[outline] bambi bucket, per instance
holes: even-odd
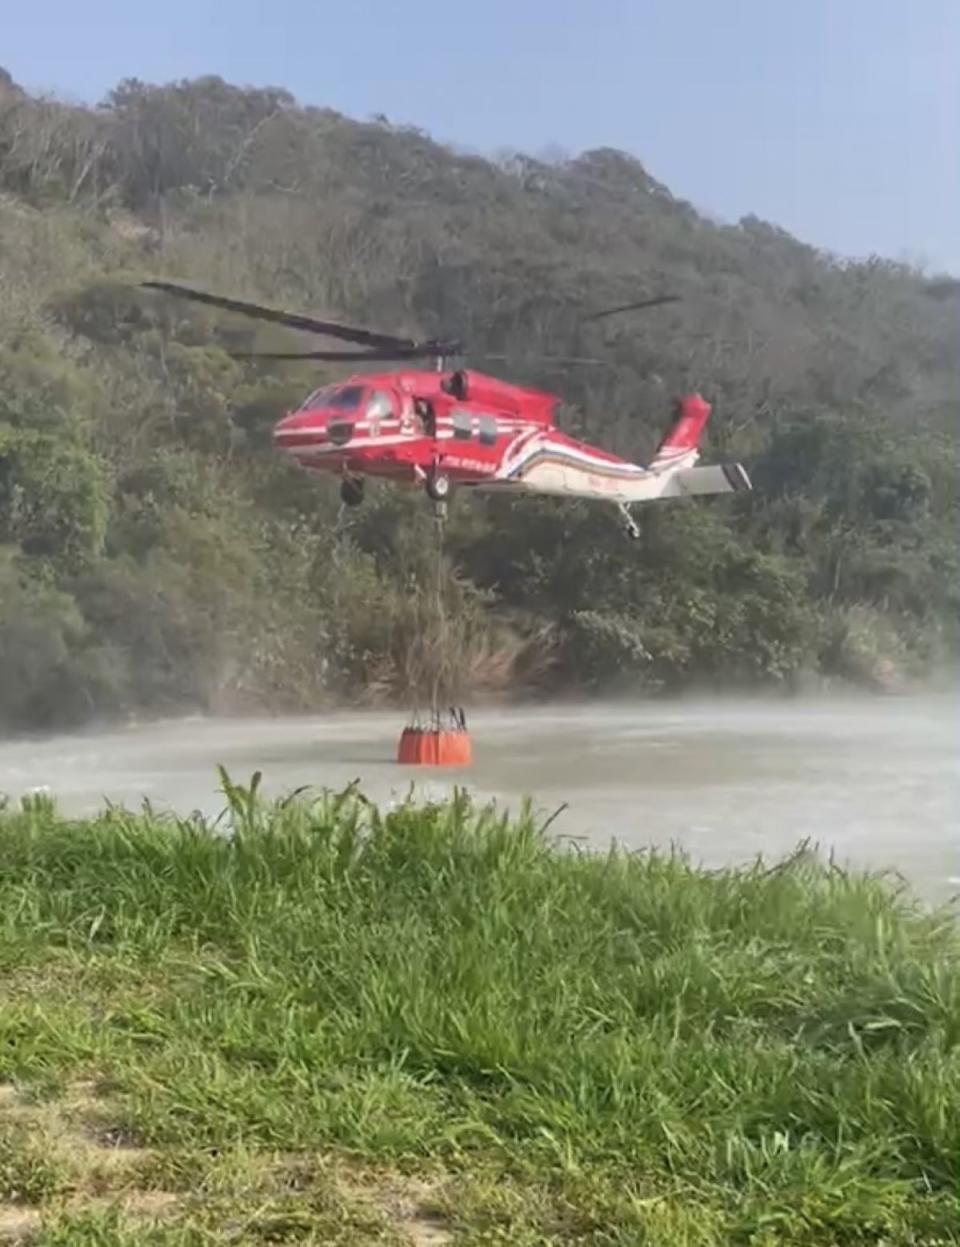
[[[413,765],[463,767],[472,765],[472,746],[469,733],[463,730],[422,729],[408,726],[402,732],[399,743],[397,760],[400,764]]]

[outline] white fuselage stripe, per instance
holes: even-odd
[[[683,466],[691,466],[700,456],[697,448],[668,447],[658,453],[648,467],[609,457],[584,446],[551,437],[552,430],[520,421],[498,421],[498,435],[512,437],[491,475],[484,478],[488,482],[523,483],[527,477],[552,469],[622,481],[628,481],[660,476]],[[276,430],[275,439],[286,451],[299,460],[312,460],[328,457],[346,459],[356,452],[404,445],[425,438],[422,429],[405,427],[405,423],[397,418],[349,420],[346,416],[342,422],[333,417],[322,429],[305,426]],[[466,451],[475,436],[464,437],[450,416],[437,418],[436,441],[462,443]],[[339,423],[352,425],[351,436],[342,445],[329,440],[329,426]]]

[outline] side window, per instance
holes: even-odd
[[[452,418],[453,430],[453,435],[455,439],[464,440],[469,440],[472,433],[473,418],[469,412],[457,410],[453,414]]]
[[[368,420],[379,420],[391,418],[395,414],[392,397],[388,392],[374,391],[367,405],[366,414]]]
[[[492,445],[496,443],[498,432],[498,427],[496,417],[489,415],[482,415],[479,419],[478,423],[480,443],[484,445]]]

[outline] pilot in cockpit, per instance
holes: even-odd
[[[436,438],[436,415],[432,404],[429,399],[416,398],[414,402],[414,411],[425,436],[432,439]]]

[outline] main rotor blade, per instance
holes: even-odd
[[[240,361],[251,360],[288,361],[318,360],[332,362],[370,361],[381,362],[411,359],[433,358],[443,355],[454,355],[459,353],[459,345],[448,343],[389,350],[375,350],[367,352],[325,350],[295,353],[279,352],[230,352],[230,358]]]
[[[601,310],[581,317],[581,320],[590,321],[629,311],[650,308],[674,302],[680,301],[681,296],[675,295],[662,295],[654,298]]]
[[[497,354],[469,352],[471,358],[520,364],[527,362],[583,365],[614,366],[614,361],[587,357],[561,356]]]
[[[291,313],[200,291],[174,283],[159,281],[149,281],[140,283],[145,287],[237,313],[253,318],[332,337],[377,349],[415,348],[422,345],[411,339],[394,336],[323,320],[297,313]]]

